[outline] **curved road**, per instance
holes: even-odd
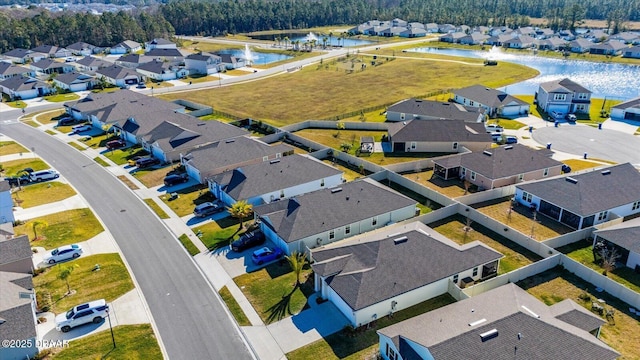
[[[100,165],[51,136],[24,124],[7,121],[14,120],[20,111],[4,111],[0,116],[0,132],[35,150],[41,157],[54,167],[80,192],[114,237],[134,275],[148,305],[167,355],[171,359],[253,359],[237,327],[229,316],[214,290],[174,236],[135,194]]]

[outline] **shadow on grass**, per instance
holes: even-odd
[[[282,296],[281,300],[266,310],[268,314],[267,323],[273,323],[291,315],[295,315],[291,310],[291,303],[292,297],[298,289],[304,296],[307,300],[313,293],[313,277],[308,277],[304,283],[294,286],[290,292]],[[310,308],[309,304],[307,302],[300,311],[303,311]],[[291,269],[287,266],[279,266],[281,267]]]

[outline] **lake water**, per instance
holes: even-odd
[[[489,51],[479,51],[447,48],[441,49],[424,47],[411,49],[406,51],[437,54],[471,58],[482,58],[515,63],[525,65],[540,71],[540,75],[534,78],[499,89],[511,94],[534,95],[540,83],[567,77],[585,87],[593,92],[592,97],[625,100],[640,96],[640,65],[633,65],[610,63],[600,63],[585,61],[550,58],[532,55],[520,55],[505,53],[498,48],[493,48]]]
[[[283,54],[273,53],[267,53],[255,51],[252,50],[251,53],[254,59],[252,64],[264,65],[292,58],[292,56],[287,55]],[[245,50],[237,49],[226,49],[215,52],[221,54],[229,54],[237,58],[244,58]]]
[[[316,41],[316,46],[322,47],[323,43],[323,39],[327,38],[326,46],[352,47],[371,44],[374,43],[369,40],[365,40],[358,38],[346,38],[340,39],[335,33],[331,38],[327,35],[311,33],[312,35],[308,33],[282,33],[284,34],[272,35],[261,35],[251,36],[251,38],[261,40],[270,40],[276,42],[276,36],[282,38],[287,37],[292,41],[300,41],[301,45],[308,41],[315,39]],[[284,46],[282,39],[280,44]]]

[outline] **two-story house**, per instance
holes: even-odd
[[[584,113],[588,114],[590,109],[591,97],[592,92],[579,84],[567,78],[541,83],[535,97],[539,107],[548,113],[554,111],[565,114],[574,113]]]

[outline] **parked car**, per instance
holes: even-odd
[[[561,169],[562,173],[570,173],[572,171],[571,167],[565,164],[563,164]]]
[[[565,117],[564,113],[556,111],[551,111],[550,116],[554,119],[558,120],[559,119],[563,119]]]
[[[236,241],[232,242],[231,247],[233,251],[239,252],[252,247],[263,244],[265,241],[265,237],[264,233],[258,230],[250,231],[245,233]]]
[[[164,178],[164,185],[168,187],[171,186],[186,182],[190,179],[186,173],[181,173],[183,174],[173,174],[169,175]]]
[[[147,86],[143,83],[138,83],[138,85],[136,87],[139,89],[145,89],[146,87]]]
[[[505,139],[505,143],[508,144],[514,144],[518,143],[518,140],[516,136],[506,136]]]
[[[143,157],[136,160],[135,165],[139,168],[145,168],[158,164],[160,161],[157,159],[150,157]]]
[[[78,120],[75,119],[71,117],[64,117],[60,119],[59,118],[57,125],[58,126],[67,126],[72,125],[78,123]]]
[[[252,256],[252,260],[255,264],[260,265],[269,262],[273,261],[280,258],[284,255],[283,251],[279,247],[271,248],[267,247],[263,247],[253,252]]]
[[[503,138],[501,133],[493,133],[491,134],[492,138],[492,141],[496,143],[500,143],[502,141],[502,137]]]
[[[127,146],[126,145],[126,141],[122,139],[115,139],[117,140],[112,140],[106,143],[106,144],[107,149],[111,149],[110,150],[119,148]]]
[[[486,124],[485,127],[487,133],[495,134],[496,133],[500,134],[503,133],[504,129],[504,128],[498,125],[494,124]]]
[[[59,177],[59,175],[55,170],[49,169],[50,170],[45,170],[33,172],[29,173],[30,180],[33,182],[37,182],[55,179]]]
[[[575,114],[567,114],[565,117],[568,122],[573,123],[577,121],[577,118]]]
[[[224,211],[224,207],[218,204],[215,204],[211,202],[206,202],[196,206],[193,212],[194,216],[202,218],[216,213]]]
[[[61,261],[77,258],[83,253],[81,246],[76,244],[72,244],[59,247],[53,250],[48,254],[44,257],[43,262],[50,264],[54,264]]]
[[[90,130],[92,129],[92,126],[89,124],[83,124],[81,125],[77,125],[72,127],[72,133],[78,133]]]
[[[55,326],[57,331],[68,332],[73,328],[84,324],[93,323],[97,324],[102,322],[104,318],[108,315],[109,307],[104,299],[97,300],[78,305],[74,307],[65,313],[57,315],[55,318]]]
[[[27,184],[31,182],[29,175],[20,175],[22,176],[10,177],[6,177],[4,180],[8,181],[9,185],[13,187],[15,187]]]

